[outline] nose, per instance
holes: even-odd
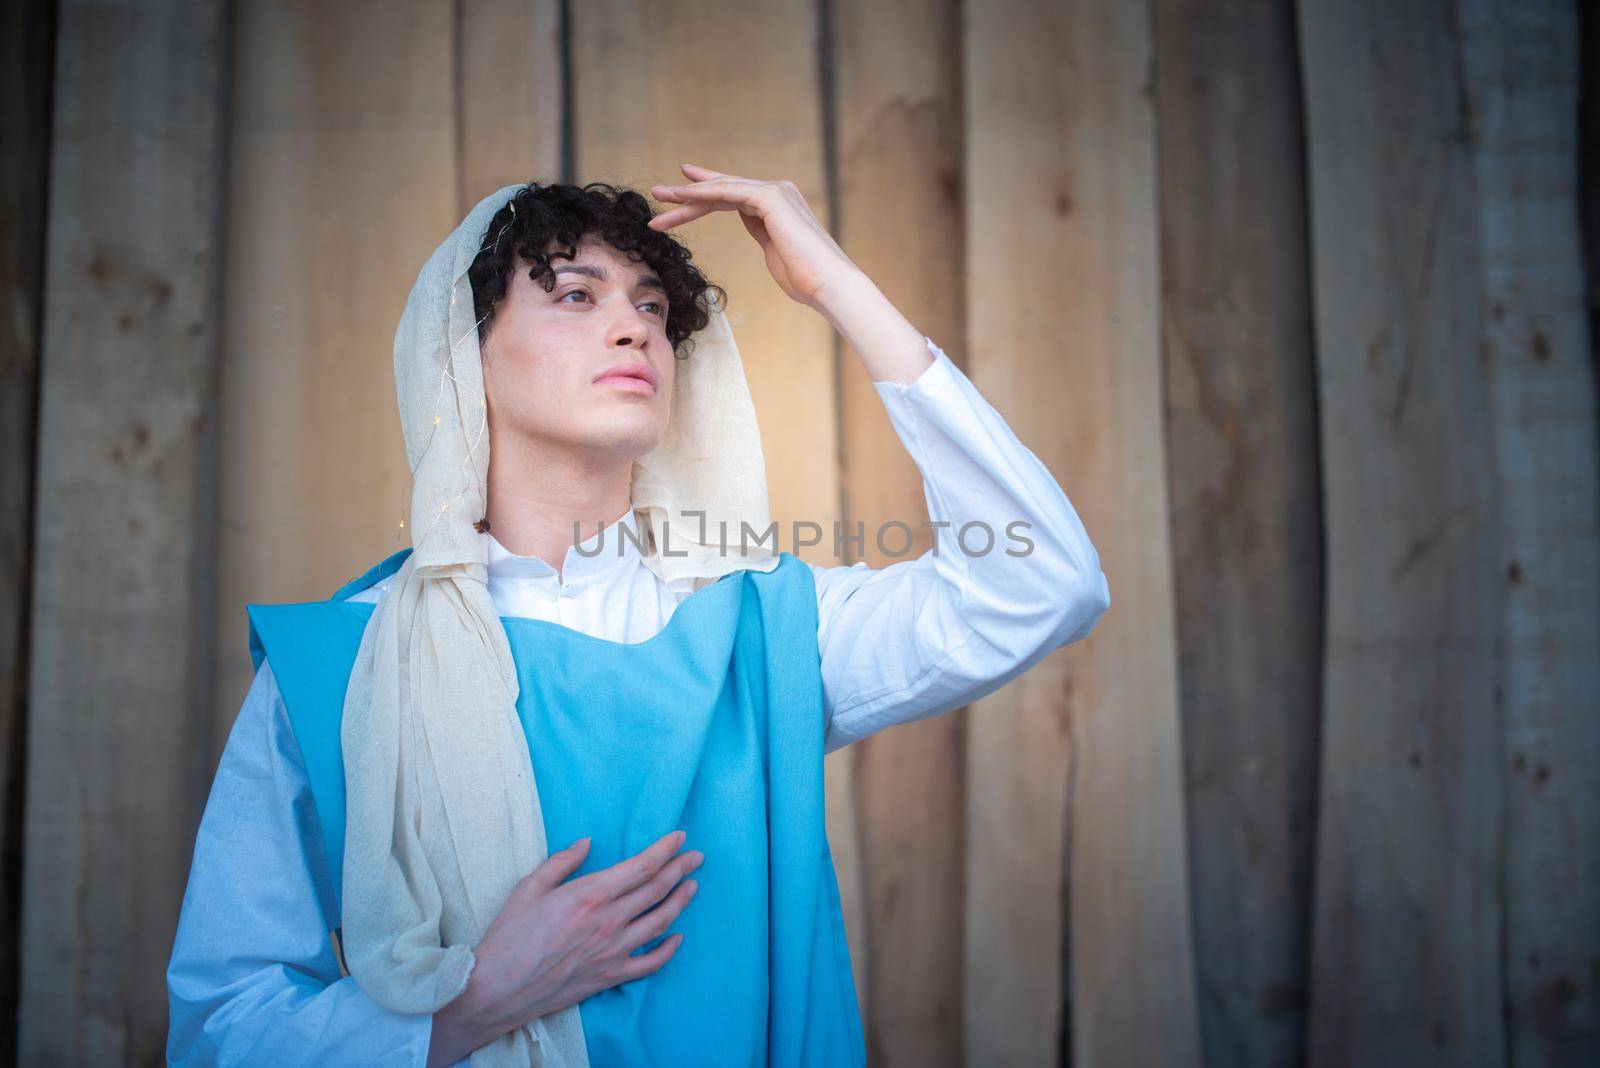
[[[611,327],[610,344],[614,347],[631,347],[644,348],[649,338],[648,320],[637,308],[630,304],[629,311],[621,313],[614,318]]]

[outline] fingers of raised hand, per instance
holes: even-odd
[[[688,185],[655,184],[650,187],[652,194],[660,201],[681,205],[653,217],[648,224],[653,229],[663,231],[679,226],[717,210],[737,210],[748,227],[750,215],[764,219],[787,205],[804,214],[808,214],[803,196],[796,183],[789,179],[767,180],[745,178],[690,164],[682,164],[681,168],[694,182]]]
[[[684,174],[697,182],[704,182],[709,179],[721,179],[758,185],[773,185],[792,193],[799,193],[798,187],[792,180],[784,179],[769,181],[748,178],[719,171],[696,164],[684,163],[679,166]]]
[[[718,205],[706,205],[702,206],[679,208],[664,212],[653,217],[648,224],[652,229],[663,230],[688,222],[719,209]]]
[[[737,176],[722,172],[693,163],[684,163],[679,165],[684,174],[693,179],[698,180],[709,177],[732,178]]]
[[[656,184],[650,187],[652,194],[659,200],[682,204],[713,204],[724,207],[752,207],[768,210],[784,197],[799,194],[798,187],[790,180],[767,181],[734,177],[710,178],[685,185]]]

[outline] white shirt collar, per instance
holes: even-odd
[[[568,549],[560,573],[564,582],[575,585],[585,585],[617,569],[638,563],[641,558],[637,543],[643,539],[631,503],[622,515],[604,524],[600,530]],[[489,532],[484,535],[488,540],[487,574],[490,580],[522,579],[527,580],[555,580],[558,571],[540,557],[532,555],[525,556],[512,553]]]

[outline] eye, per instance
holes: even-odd
[[[650,301],[646,302],[646,306],[652,306],[659,310],[654,314],[666,316],[666,309],[664,303],[657,301]]]
[[[564,294],[558,300],[558,302],[565,302],[567,297],[574,295],[582,295],[586,297],[588,296],[587,291],[580,288],[571,290]]]

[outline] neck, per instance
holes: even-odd
[[[491,433],[490,465],[488,472],[488,518],[492,535],[510,552],[522,556],[537,556],[559,572],[571,546],[593,536],[603,522],[609,528],[631,505],[632,459],[554,443],[495,439]]]

